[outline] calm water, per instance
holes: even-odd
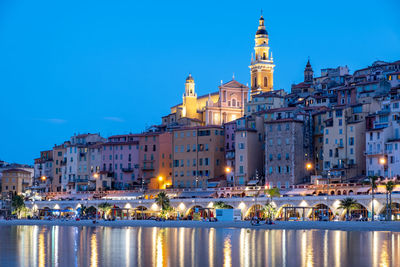
[[[1,226],[0,231],[0,266],[167,266],[332,266],[400,266],[400,234],[387,232],[351,232],[310,230],[306,231],[284,230],[209,229],[173,228],[131,228],[83,227],[49,226]]]

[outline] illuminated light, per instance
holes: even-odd
[[[184,203],[180,203],[178,207],[178,209],[182,211],[185,210],[186,207]]]
[[[60,210],[60,207],[57,203],[54,207],[54,209],[58,210],[59,208]]]
[[[226,167],[225,170],[226,173],[230,173],[231,172],[231,168],[230,167]]]
[[[385,165],[386,163],[386,158],[385,157],[381,157],[379,160],[379,162],[381,165]]]
[[[311,163],[307,163],[306,166],[307,171],[308,170],[312,169],[312,167],[313,167]]]
[[[48,178],[45,176],[41,176],[41,180],[44,181]]]
[[[124,207],[124,208],[129,209],[133,208],[132,207],[130,203],[127,203]]]
[[[98,266],[98,259],[97,242],[97,238],[95,233],[93,233],[91,239],[90,245],[91,249],[90,263],[90,267],[94,267]]]
[[[307,206],[307,203],[304,199],[300,204],[300,206],[305,207]]]
[[[98,173],[94,173],[93,177],[97,179],[98,177],[99,179],[99,174]]]
[[[38,266],[40,267],[44,267],[46,262],[45,263],[46,253],[45,248],[44,233],[45,229],[43,229],[39,235],[38,245],[39,259]]]
[[[159,208],[157,204],[155,202],[151,207],[152,210],[157,211],[159,210]]]
[[[238,207],[239,209],[243,210],[246,206],[247,205],[243,202],[241,202]]]
[[[76,209],[81,208],[81,204],[77,204],[76,208],[74,209],[78,210]]]
[[[212,208],[214,205],[214,203],[212,202],[210,202],[207,207],[210,208]]]
[[[158,178],[159,181],[162,181],[163,179],[162,175],[161,177],[160,175]]]
[[[224,259],[223,266],[232,266],[232,254],[231,256],[232,251],[231,246],[232,248],[231,241],[231,236],[229,235],[225,238],[224,243],[224,250],[223,248]]]

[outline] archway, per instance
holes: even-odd
[[[87,208],[85,214],[86,212],[86,214],[89,218],[93,218],[96,217],[97,211],[96,207],[92,206],[91,206]]]
[[[71,207],[67,207],[67,208],[60,210],[59,211],[58,215],[60,215],[62,217],[70,217],[74,216],[75,212],[73,208]]]
[[[354,191],[353,190],[349,190],[348,194],[350,195],[354,195]]]
[[[391,218],[391,220],[400,220],[400,204],[396,202],[392,202],[391,209],[388,208],[385,202],[384,206],[379,214],[380,214],[381,219],[386,219],[386,216],[390,216],[390,214],[392,215]]]
[[[151,212],[148,211],[147,207],[143,206],[139,206],[135,208],[134,207],[134,211],[133,218],[134,218],[138,220],[143,220],[148,218],[149,217],[150,217]]]
[[[284,204],[286,205],[282,205],[278,210],[276,214],[276,220],[285,220],[285,215],[287,219],[288,218],[292,218],[297,217],[295,218],[300,218],[300,213],[295,209],[283,209],[286,207],[294,207],[293,205],[289,204]],[[286,211],[286,215],[285,213]]]
[[[335,191],[333,189],[330,193],[330,195],[335,195]]]
[[[350,211],[350,216],[349,220],[355,221],[360,220],[367,220],[368,216],[368,209],[364,206],[361,204],[357,203],[354,208]],[[344,213],[344,218],[346,215],[346,213]]]
[[[260,204],[254,204],[248,209],[244,217],[246,219],[244,220],[249,220],[254,217],[256,217],[264,219],[265,215],[264,217],[263,206]]]
[[[341,195],[341,191],[339,190],[337,190],[337,195]]]
[[[211,213],[211,208],[205,208],[200,205],[195,205],[193,206],[187,210],[186,215],[186,219],[191,220],[198,220],[202,218],[206,218],[210,217]]]
[[[347,195],[347,191],[345,190],[343,190],[342,194],[345,195]]]
[[[310,211],[307,217],[312,220],[317,220],[321,221],[332,220],[333,218],[333,213],[331,209],[325,204],[324,203],[320,203],[315,205],[314,204],[314,209],[310,210]]]

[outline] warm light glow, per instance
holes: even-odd
[[[161,177],[160,175],[158,178],[159,181],[162,181],[163,179],[162,175]]]
[[[186,207],[184,203],[180,203],[178,207],[179,210],[184,211]]]
[[[243,202],[241,202],[238,207],[239,209],[243,210],[246,206],[247,205]]]
[[[48,178],[45,176],[41,176],[41,180],[44,181]]]
[[[99,179],[99,174],[98,173],[94,173],[93,177],[97,179],[98,177]]]
[[[93,233],[91,239],[90,245],[91,251],[90,262],[90,266],[93,267],[98,266],[98,259],[97,242],[97,237],[95,233]]]
[[[386,158],[385,157],[381,157],[379,160],[379,162],[381,165],[385,165],[386,163]]]
[[[311,163],[307,163],[306,166],[307,171],[308,170],[312,169],[312,164]]]
[[[155,202],[151,207],[152,210],[157,211],[159,208],[157,204]]]
[[[231,168],[230,167],[226,167],[225,171],[226,173],[230,173],[231,172]]]
[[[212,208],[214,205],[214,203],[212,202],[210,202],[207,207],[210,208]]]

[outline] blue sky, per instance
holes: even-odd
[[[391,61],[400,60],[400,5],[398,0],[328,1],[101,1],[27,1],[0,0],[0,87],[1,93],[0,116],[0,160],[32,164],[39,151],[47,149],[66,140],[75,133],[99,132],[104,136],[115,134],[141,131],[148,125],[160,123],[160,117],[169,113],[169,107],[181,100],[186,76],[191,72],[194,77],[198,94],[204,94],[216,90],[221,81],[228,82],[234,72],[236,80],[245,84],[249,82],[249,64],[260,12],[262,8],[270,40],[270,44],[276,65],[273,87],[289,90],[292,83],[301,81],[306,60],[310,55],[312,66],[318,75],[321,68],[348,65],[351,71],[367,66],[377,59]]]

